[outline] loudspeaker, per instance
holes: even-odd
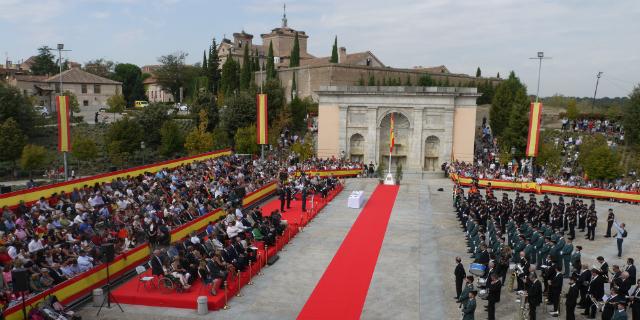
[[[101,246],[102,250],[103,257],[102,258],[103,262],[108,263],[113,262],[113,261],[115,257],[115,251],[114,244],[110,243],[106,243]]]
[[[29,291],[29,275],[27,270],[25,269],[15,269],[11,271],[11,272],[13,287],[13,292],[16,293],[22,292]]]
[[[274,264],[275,262],[279,260],[279,255],[275,254],[277,255],[271,256],[271,257],[267,259],[267,264],[270,266]]]

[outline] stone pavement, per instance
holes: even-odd
[[[451,193],[452,183],[440,174],[426,176],[405,174],[390,220],[362,314],[362,319],[460,319],[459,311],[453,298],[455,294],[453,272],[455,256],[461,256],[466,266],[471,260],[465,246],[464,235],[453,213]],[[357,217],[360,211],[346,208],[346,200],[351,190],[364,190],[366,197],[370,195],[378,181],[373,179],[348,179],[345,191],[320,213],[302,233],[295,237],[280,255],[281,259],[274,265],[265,269],[264,275],[254,278],[254,286],[245,286],[242,291],[243,297],[234,297],[230,302],[231,309],[211,312],[206,316],[197,316],[194,310],[122,305],[127,313],[123,314],[116,308],[102,311],[100,319],[250,319],[295,319]],[[640,229],[633,227],[640,225],[638,206],[634,205],[598,201],[596,205],[600,222],[605,220],[606,210],[610,207],[614,208],[619,220],[629,225],[629,236],[625,241],[625,255],[640,258],[640,248],[637,244],[640,237]],[[603,238],[604,228],[601,222],[596,230],[596,241],[586,241],[580,232],[573,245],[583,245],[583,262],[592,263],[597,255],[603,255],[611,265],[625,261],[615,257],[615,240]],[[497,319],[517,319],[518,306],[514,295],[503,290],[502,300],[497,306]],[[95,319],[96,308],[86,305],[79,311],[84,319]],[[479,299],[476,319],[486,319],[485,302]],[[541,306],[538,313],[538,319],[554,319],[544,313]],[[495,193],[500,197],[501,190]]]

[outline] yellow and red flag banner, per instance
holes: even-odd
[[[267,99],[267,94],[258,94],[256,103],[257,107],[257,113],[256,132],[257,144],[268,144],[268,119],[267,112],[268,108]]]
[[[391,113],[390,118],[390,153],[392,153],[395,141],[394,132],[394,115],[395,114]]]
[[[58,150],[62,152],[67,152],[71,150],[70,127],[70,114],[69,97],[65,96],[58,96],[56,100],[57,104],[58,133]]]
[[[528,137],[526,151],[526,157],[533,157],[537,156],[538,152],[539,139],[540,135],[540,130],[542,111],[542,103],[538,102],[532,102],[530,106],[529,124]]]

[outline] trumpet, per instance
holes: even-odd
[[[529,304],[527,301],[527,295],[525,291],[519,291],[516,293],[519,297],[520,303],[520,311],[516,314],[517,320],[529,320]]]
[[[596,309],[602,312],[605,304],[607,304],[603,301],[599,301],[592,295],[590,294],[588,295],[592,302],[595,307],[596,305]]]

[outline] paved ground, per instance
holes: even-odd
[[[463,233],[454,216],[451,199],[451,182],[440,175],[432,175],[423,179],[418,175],[405,174],[392,214],[362,314],[363,319],[459,319],[459,312],[454,300],[453,272],[455,256],[461,256],[466,265],[471,260],[466,252]],[[200,319],[204,318],[223,319],[295,319],[359,213],[359,210],[346,209],[346,198],[351,190],[364,190],[368,197],[378,181],[363,179],[347,180],[347,189],[331,203],[280,255],[281,259],[274,265],[264,270],[264,275],[254,278],[255,285],[242,288],[243,297],[230,300],[231,310],[211,312],[208,316],[197,316],[193,310],[145,307],[124,305],[125,315],[116,309],[102,311],[100,319]],[[610,206],[617,212],[619,220],[629,223],[629,236],[625,241],[625,256],[640,257],[640,246],[636,245],[640,237],[640,231],[634,231],[640,223],[639,206],[598,201],[597,206],[600,221],[605,220],[606,211]],[[602,224],[596,229],[596,241],[586,241],[579,232],[575,243],[584,246],[583,261],[591,263],[597,255],[604,255],[611,265],[624,261],[615,257],[615,240],[603,238]],[[503,300],[497,305],[497,319],[517,319],[517,306],[514,295],[503,290]],[[79,310],[84,319],[95,319],[96,309],[88,305]],[[485,301],[480,301],[476,314],[477,319],[487,319],[484,310]],[[539,308],[538,319],[552,319]]]

